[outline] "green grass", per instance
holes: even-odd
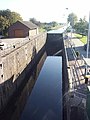
[[[85,44],[87,43],[87,36],[85,36],[81,37],[83,36],[79,34],[75,34],[75,36],[79,39],[81,39],[79,40]]]
[[[39,32],[42,33],[40,32],[45,32],[46,30],[42,28],[39,28]]]

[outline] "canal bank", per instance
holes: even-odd
[[[67,112],[65,107],[63,107],[65,103],[64,95],[68,89],[68,84],[67,67],[66,58],[64,45],[63,40],[63,33],[51,33],[47,35],[46,49],[47,57],[42,68],[32,91],[29,97],[28,98],[27,102],[23,111],[20,119],[23,120],[27,119],[28,120],[30,119],[35,120],[39,119],[40,120],[45,119],[54,120],[58,119],[62,120],[66,120],[67,119],[66,112]],[[53,64],[53,59],[56,58],[57,55],[57,58],[62,58],[62,61],[56,62],[55,60]],[[51,58],[51,62],[50,60],[48,66],[47,64],[48,58]],[[56,92],[54,91],[57,87],[58,91]],[[54,105],[57,106],[58,103],[58,107],[56,107],[54,109]],[[59,72],[60,75],[58,75],[55,73]],[[56,82],[57,80],[58,77],[59,79],[58,83]],[[50,85],[49,90],[48,89],[48,85]],[[57,68],[59,67],[59,70]],[[51,94],[49,95],[48,95],[49,93]],[[55,76],[55,75],[56,75],[56,79]],[[58,94],[59,91],[59,96]],[[55,95],[55,98],[52,97],[54,97]],[[51,106],[52,103],[52,108]],[[60,67],[58,66],[62,66]],[[63,71],[61,72],[59,71]],[[54,83],[55,81],[55,85]],[[51,91],[51,93],[49,92]],[[49,75],[46,75],[47,74]],[[63,87],[60,87],[61,86]],[[46,91],[48,92],[45,92]],[[52,98],[52,101],[51,99]],[[56,101],[58,102],[55,102]]]
[[[19,86],[21,85],[23,80],[24,80],[25,76],[27,73],[37,61],[38,58],[44,47],[46,40],[46,33],[41,33],[43,34],[39,34],[30,39],[28,38],[22,38],[23,40],[22,42],[18,40],[18,38],[15,39],[16,41],[13,47],[8,47],[8,48],[4,50],[0,50],[0,113],[1,113],[8,103],[13,96],[16,91],[18,91]],[[8,41],[13,41],[13,38]],[[7,41],[7,39],[3,39],[6,41]]]
[[[12,98],[11,103],[10,101],[7,107],[4,111],[2,115],[1,116],[0,114],[1,118],[0,120],[19,120],[25,105],[26,104],[31,92],[33,91],[33,86],[35,85],[37,78],[38,75],[41,68],[40,66],[42,66],[47,56],[61,56],[62,58],[62,73],[59,74],[62,74],[62,90],[59,90],[62,92],[62,96],[68,91],[68,82],[67,67],[65,51],[63,40],[63,33],[59,33],[61,32],[57,33],[48,34],[47,41],[45,45],[44,52],[43,51],[41,56],[40,54],[41,61],[39,58],[38,61],[37,65],[33,66],[31,70],[29,69],[30,67],[31,66],[27,66],[27,70],[25,71],[29,70],[29,71],[28,73],[27,71],[27,76],[24,80],[19,88]],[[65,108],[66,107],[62,107],[62,118],[64,120],[66,120],[66,113]],[[64,98],[62,97],[62,106],[63,106],[64,102]],[[36,61],[32,61],[31,65],[33,62],[36,63]],[[19,77],[18,79],[20,79]]]
[[[26,101],[29,93],[32,89],[34,85],[36,79],[40,71],[44,61],[46,57],[45,46],[39,51],[39,53],[35,56],[34,57],[33,61],[29,62],[31,63],[29,64],[28,65],[24,70],[20,76],[15,80],[18,81],[19,81],[23,79],[23,80],[20,84],[20,86],[16,85],[17,86],[16,90],[17,89],[14,93],[12,97],[10,97],[9,101],[5,107],[1,110],[0,115],[0,120],[14,120],[12,119],[18,120],[20,116],[21,112],[23,109],[24,103],[25,105],[25,99]]]

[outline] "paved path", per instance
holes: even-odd
[[[73,83],[77,84],[77,86],[81,86],[82,83],[85,83],[84,76],[83,76],[85,73],[85,64],[83,60],[81,58],[75,62],[74,56],[72,54],[72,48],[69,46],[67,49],[68,56],[69,60],[69,66],[70,64],[72,71],[71,69],[72,79],[75,80],[71,82],[75,82]],[[75,38],[74,33],[72,37],[73,37],[70,41],[69,39],[71,46],[72,44],[75,48],[75,51],[79,51],[81,56],[84,55],[82,56],[86,57],[87,53],[84,49],[84,45],[79,39]],[[89,58],[90,56],[90,51],[89,53]],[[74,86],[76,86],[75,84]]]
[[[82,56],[83,55],[86,59],[87,53],[84,49],[84,43],[82,43],[79,39],[75,38],[75,35],[73,33],[72,36],[73,39],[71,39],[72,45],[74,42],[75,48],[75,50],[79,51],[81,55]],[[89,53],[89,59],[90,57],[90,51]],[[70,35],[70,34],[69,33],[69,35]]]
[[[84,87],[86,92],[85,79],[84,80],[85,69],[85,64],[83,60],[82,59],[76,60],[75,59],[75,58],[72,52],[72,48],[73,47],[69,46],[67,48],[68,59],[69,57],[68,61],[69,60],[70,71],[69,72],[70,79],[69,80],[71,87],[71,89],[78,89],[78,91],[82,92],[80,90],[82,89],[83,91]],[[82,56],[86,57],[86,51],[84,49],[84,45],[78,38],[77,40],[73,34],[73,39],[69,40],[70,41],[69,44],[70,43],[75,47],[75,51],[79,51],[81,56],[84,55]],[[67,39],[67,43],[68,45],[68,40]],[[90,57],[90,52],[89,55]],[[84,91],[83,92],[84,94]]]
[[[70,98],[69,104],[70,106],[68,107],[72,106],[70,110],[71,111],[70,114],[70,120],[73,120],[71,119],[76,120],[76,119],[79,120],[86,120],[86,117],[84,116],[85,112],[84,110],[79,108],[79,107],[84,108],[84,104],[86,101],[86,89],[85,80],[83,76],[82,77],[82,72],[84,73],[86,72],[82,70],[86,69],[82,67],[84,65],[84,61],[83,64],[81,59],[76,61],[76,63],[74,57],[72,53],[72,48],[70,45],[69,47],[68,40],[66,41],[67,47],[67,53],[68,55],[70,68],[69,73],[70,78],[69,79],[69,84],[71,84],[70,87],[71,87],[70,91],[71,89],[73,93],[74,91],[75,96],[72,98]],[[73,38],[70,40],[69,40],[72,46],[73,45],[75,47],[75,51],[79,51],[81,56],[84,55],[82,56],[86,57],[87,53],[84,49],[84,45],[79,39],[75,38],[74,34],[73,33]],[[90,56],[90,51],[89,53],[89,58]]]

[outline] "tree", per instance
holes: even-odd
[[[35,18],[30,18],[30,21],[40,27],[41,26],[41,22],[36,20]]]
[[[8,8],[7,10],[0,10],[0,16],[6,17],[7,20],[8,18],[10,25],[17,21],[18,20],[22,20],[22,18],[19,13],[15,12],[11,12]]]
[[[86,20],[84,16],[83,20],[81,17],[79,21],[80,22],[78,22],[74,25],[74,29],[75,29],[77,33],[79,33],[83,35],[86,35],[87,33],[88,26],[88,22]]]
[[[6,19],[6,17],[0,16],[0,30],[2,33],[2,35],[6,35],[4,34],[5,30],[6,29],[7,29],[9,25],[9,20]]]
[[[19,13],[13,12],[12,12],[8,9],[6,10],[0,10],[0,28],[1,26],[0,32],[3,32],[1,33],[6,34],[9,26],[11,25],[18,20],[22,20],[22,18]]]
[[[58,25],[58,23],[54,21],[51,22],[52,26],[53,27],[54,27]]]
[[[19,20],[23,21],[21,20],[23,20],[19,13],[15,12],[11,12],[11,15],[10,24],[12,24]]]
[[[73,29],[74,27],[74,26],[77,21],[78,20],[76,15],[73,13],[72,13],[68,15],[68,22],[70,22],[70,24],[72,27]]]

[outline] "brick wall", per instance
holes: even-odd
[[[15,30],[23,30],[23,37],[29,36],[29,28],[19,22],[17,22],[15,23],[9,27],[8,32],[8,36],[11,38],[15,38]]]

